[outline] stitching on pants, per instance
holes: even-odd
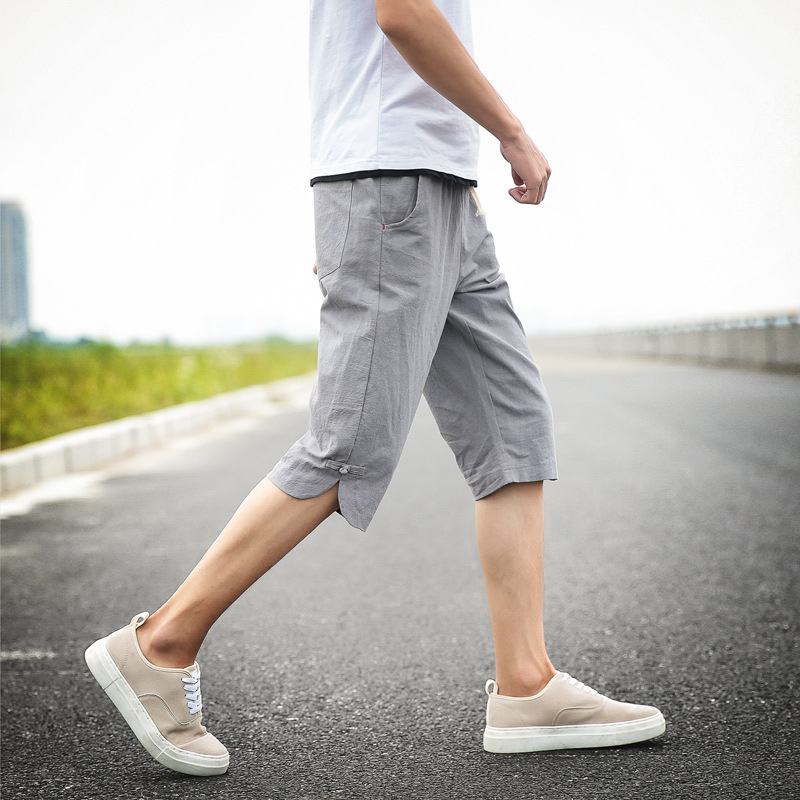
[[[354,186],[354,181],[350,181],[350,187],[347,214],[347,220],[340,254],[337,265],[321,275],[318,268],[317,275],[317,279],[321,287],[326,279],[335,272],[340,269],[344,261],[350,230],[352,217]]]
[[[354,182],[351,180],[350,194],[348,206],[348,216],[343,245],[339,261],[339,263],[336,268],[337,270],[342,266],[349,236],[353,204]]]
[[[357,443],[362,424],[367,393],[372,372],[381,308],[381,278],[383,258],[384,234],[381,233],[379,257],[378,262],[378,284],[377,288],[378,296],[376,307],[369,366],[364,384],[364,389],[358,423],[356,428],[351,447],[347,455],[347,461],[349,461]],[[380,214],[380,191],[379,193],[378,204]]]

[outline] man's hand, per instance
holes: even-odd
[[[524,130],[521,124],[478,68],[445,17],[432,0],[375,0],[376,21],[384,33],[407,62],[425,82],[501,141],[501,153],[511,165],[515,187],[508,192],[512,198],[521,204],[538,204],[544,199],[550,168],[545,158]]]
[[[508,191],[510,196],[520,204],[539,204],[544,199],[551,171],[550,167],[545,157],[526,133],[524,131],[512,140],[501,142],[500,149],[501,154],[511,165],[512,178],[516,186]]]

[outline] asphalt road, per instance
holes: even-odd
[[[534,798],[795,798],[800,796],[800,648],[800,377],[669,365],[542,360],[556,414],[561,480],[547,486],[548,518],[546,595],[549,650],[555,665],[614,697],[659,705],[668,720],[667,734],[651,743],[619,749],[499,756],[482,752],[483,683],[493,674],[490,631],[473,534],[473,502],[425,406],[421,407],[396,477],[368,534],[351,530],[337,514],[237,603],[213,630],[201,654],[206,723],[232,752],[229,774],[213,779],[187,778],[163,769],[144,753],[85,668],[81,653],[96,638],[126,623],[135,612],[155,609],[190,569],[242,498],[306,426],[303,411],[265,418],[162,454],[143,469],[110,477],[89,497],[49,503],[3,523],[3,757],[2,797],[11,798],[276,798],[454,798],[476,800]]]

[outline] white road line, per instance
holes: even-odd
[[[6,661],[17,660],[21,661],[49,659],[55,658],[57,654],[51,651],[37,650],[22,651],[16,650],[14,651],[4,651],[0,652],[0,661]]]

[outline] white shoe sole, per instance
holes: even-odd
[[[101,638],[85,651],[85,660],[90,671],[119,711],[142,745],[153,758],[164,766],[181,773],[199,776],[219,775],[227,771],[229,764],[229,754],[217,756],[193,753],[173,745],[162,735],[134,691],[125,679],[107,650],[105,640]]]
[[[646,718],[618,723],[590,724],[567,726],[555,726],[504,728],[486,726],[484,734],[484,750],[494,753],[512,753],[531,752],[566,749],[609,747],[636,743],[656,737],[665,732],[665,721],[661,712]]]

